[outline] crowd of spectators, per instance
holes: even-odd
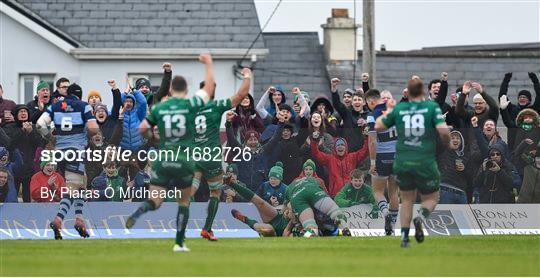
[[[273,206],[283,204],[285,188],[296,179],[308,176],[318,178],[321,187],[343,208],[364,203],[376,206],[370,184],[367,116],[371,110],[363,95],[371,90],[369,76],[362,73],[362,87],[341,89],[339,79],[332,79],[328,92],[306,92],[297,87],[291,87],[289,92],[282,86],[269,86],[257,103],[251,94],[225,115],[223,146],[244,148],[252,155],[233,162],[231,157],[224,157],[224,162],[243,184]],[[437,156],[438,166],[441,173],[441,203],[450,204],[483,203],[540,203],[540,83],[535,73],[528,73],[535,96],[528,90],[520,90],[516,100],[507,97],[513,73],[504,76],[497,99],[488,93],[479,82],[464,81],[460,88],[448,88],[448,73],[442,73],[440,77],[429,82],[426,98],[438,103],[452,132],[449,147],[439,147]],[[36,131],[36,122],[44,111],[53,103],[64,100],[73,85],[67,78],[59,78],[55,83],[56,91],[50,92],[48,82],[38,82],[34,99],[26,104],[18,104],[6,98],[0,85],[0,202],[59,202],[60,195],[44,199],[41,193],[43,189],[58,192],[66,183],[54,162],[41,160],[41,151],[54,148],[54,137],[44,138]],[[136,81],[133,89],[130,84],[122,93],[113,79],[109,81],[113,103],[104,103],[101,92],[91,89],[82,100],[89,102],[101,131],[88,138],[88,149],[104,149],[110,145],[133,151],[157,147],[155,142],[145,140],[138,131],[139,125],[155,103],[168,92],[171,72],[166,68],[159,92],[152,92],[150,81],[143,78]],[[95,161],[86,162],[86,188],[102,192],[111,186],[116,191],[122,188],[136,191],[148,186],[151,163],[143,160],[122,163]],[[245,202],[231,189],[226,187],[222,197],[225,202]],[[105,198],[102,193],[100,198],[87,201],[142,201],[138,199]],[[380,95],[384,102],[393,101],[392,93],[381,89]],[[501,135],[498,125],[499,115],[508,131],[506,136]],[[200,191],[195,197],[195,201],[206,201],[208,192]],[[407,91],[403,90],[400,101],[407,101]]]

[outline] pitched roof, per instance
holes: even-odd
[[[75,1],[57,0],[3,0],[5,3],[21,7],[21,11],[25,13],[34,20],[43,20],[88,48],[248,48],[260,31],[260,26],[253,0],[235,0],[231,1],[213,0],[156,0],[152,1],[134,0],[79,0]],[[263,40],[259,38],[252,48],[264,48]]]
[[[270,85],[281,85],[286,92],[290,92],[294,86],[298,86],[304,91],[310,93],[311,99],[318,95],[326,94],[329,90],[329,81],[327,77],[326,64],[323,48],[320,44],[317,32],[288,32],[282,33],[264,32],[263,36],[266,47],[269,49],[269,54],[264,61],[259,61],[255,66],[255,76],[254,93],[256,98],[259,98]]]

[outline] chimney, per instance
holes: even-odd
[[[332,17],[328,18],[326,24],[322,24],[321,26],[324,30],[324,49],[327,60],[331,63],[342,61],[353,61],[355,57],[355,42],[356,38],[355,34],[356,29],[360,27],[360,23],[355,26],[354,18],[349,18],[348,9],[332,9]]]

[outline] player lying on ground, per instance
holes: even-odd
[[[239,211],[235,209],[231,210],[232,215],[237,219],[243,222],[263,236],[295,236],[302,235],[304,230],[295,217],[289,204],[283,206],[283,212],[281,212],[258,196],[239,181],[237,179],[237,166],[233,164],[228,166],[226,175],[224,178],[224,183],[231,187],[243,198],[253,203],[256,207],[264,223],[260,223],[244,215]],[[322,228],[322,235],[351,235],[340,231],[332,221],[326,221],[320,217],[327,216],[319,212],[317,216],[318,221],[320,221]]]
[[[418,190],[421,195],[421,207],[419,211],[419,216],[415,217],[413,222],[415,227],[415,239],[420,243],[424,241],[423,226],[422,221],[426,219],[435,208],[439,198],[440,173],[437,167],[436,156],[437,132],[443,144],[448,145],[450,138],[449,131],[438,104],[430,100],[425,100],[423,82],[418,78],[410,79],[407,86],[409,101],[400,103],[394,107],[395,102],[389,102],[385,114],[376,120],[375,129],[380,132],[395,125],[399,136],[396,147],[396,158],[393,166],[393,170],[400,189],[402,203],[400,216],[401,230],[401,247],[409,247],[409,228],[413,213],[413,206],[415,202]],[[464,93],[468,93],[469,89],[466,82],[463,89]]]
[[[237,106],[248,95],[251,82],[251,70],[245,67],[242,71],[244,80],[237,92],[231,98],[218,100],[211,99],[210,102],[200,109],[195,118],[195,146],[200,147],[204,154],[209,150],[211,155],[211,159],[205,159],[205,155],[201,160],[195,162],[195,173],[193,178],[191,196],[195,195],[199,187],[202,176],[206,179],[210,190],[210,195],[205,224],[201,232],[201,236],[211,241],[217,240],[212,231],[212,225],[218,209],[219,201],[222,191],[223,172],[221,163],[222,157],[222,152],[217,150],[221,150],[220,137],[220,124],[223,113]],[[205,83],[204,81],[200,83],[200,88],[204,87]]]
[[[170,88],[171,96],[168,100],[155,105],[151,112],[141,124],[140,131],[146,138],[154,137],[153,127],[157,125],[159,132],[160,150],[170,150],[174,152],[179,148],[193,147],[195,128],[195,116],[198,110],[210,101],[213,95],[215,86],[212,61],[211,55],[203,54],[198,58],[205,66],[206,72],[204,88],[196,92],[194,97],[187,99],[187,82],[182,76],[176,76],[172,79]],[[172,251],[179,252],[189,251],[184,242],[186,229],[189,217],[189,208],[191,193],[191,186],[194,170],[193,161],[187,157],[183,150],[177,158],[168,156],[152,163],[151,179],[149,189],[151,195],[159,197],[146,200],[126,221],[126,228],[132,228],[139,217],[148,211],[158,209],[164,200],[158,196],[163,196],[164,191],[180,189],[181,197],[177,199],[179,205],[176,220],[177,228],[176,241]]]
[[[321,188],[318,180],[312,177],[306,177],[304,178],[295,180],[287,188],[285,193],[286,197],[286,202],[290,202],[294,213],[297,217],[306,231],[304,236],[307,237],[319,234],[319,229],[315,219],[314,209],[322,213],[329,216],[332,221],[342,230],[344,235],[350,235],[350,230],[346,227],[347,219],[343,212],[324,190]]]

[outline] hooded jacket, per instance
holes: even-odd
[[[238,116],[235,117],[232,122],[232,126],[236,134],[239,129],[240,131],[241,141],[243,142],[245,139],[245,132],[251,130],[255,130],[261,133],[264,129],[264,123],[261,117],[256,111],[253,97],[249,93],[248,95],[250,100],[250,104],[246,109],[239,104],[235,109],[235,111]]]
[[[27,105],[17,105],[13,112],[15,122],[6,124],[5,129],[6,133],[11,139],[14,144],[13,147],[18,149],[22,155],[23,163],[21,170],[17,177],[22,177],[22,176],[30,178],[34,172],[33,169],[33,161],[35,152],[38,147],[43,147],[46,142],[38,132],[34,123],[32,132],[28,133],[22,129],[23,123],[17,119],[17,113],[23,109],[28,109]],[[29,117],[28,121],[30,121],[30,113]]]
[[[511,156],[513,156],[512,161],[516,167],[520,175],[523,176],[523,170],[526,165],[525,161],[521,157],[522,154],[531,152],[535,147],[535,143],[540,142],[540,116],[536,111],[532,109],[526,108],[519,112],[513,127],[515,136],[514,151]],[[532,129],[528,130],[522,126],[525,116],[530,116],[533,118]],[[526,139],[531,139],[534,144],[530,145],[526,143]]]
[[[270,105],[265,108],[268,113],[273,116],[275,116],[276,112],[277,112],[275,106],[276,105],[273,105],[272,95],[268,94],[268,99],[270,103]],[[277,94],[279,92],[282,96],[282,98],[280,104],[282,104],[286,103],[286,96],[282,90],[283,89],[277,88],[276,91]]]
[[[491,171],[486,167],[485,171],[481,166],[479,172],[474,181],[474,184],[480,195],[480,203],[514,203],[514,199],[512,191],[514,187],[513,186],[512,166],[505,156],[503,145],[496,143],[490,147],[490,153],[495,150],[499,151],[502,155],[501,160],[499,164],[500,170],[496,172]]]
[[[440,171],[441,177],[441,182],[449,184],[453,186],[461,189],[467,192],[468,186],[467,181],[469,161],[469,156],[465,152],[464,143],[464,139],[461,132],[455,130],[450,133],[453,134],[457,134],[461,139],[461,145],[459,150],[453,150],[448,147],[437,157],[438,166]],[[465,170],[460,172],[456,170],[456,160],[461,159],[465,166]]]
[[[143,137],[139,132],[139,126],[146,116],[147,110],[147,106],[146,99],[140,91],[136,90],[132,94],[122,93],[122,104],[129,98],[133,100],[133,108],[124,112],[124,126],[122,139],[120,143],[121,148],[126,150],[126,149],[134,151],[138,150],[145,142]]]
[[[362,148],[355,152],[349,153],[347,141],[345,139],[345,152],[344,156],[337,156],[335,145],[334,146],[333,154],[327,154],[320,151],[318,147],[318,142],[312,139],[311,144],[311,151],[314,158],[315,158],[319,165],[326,166],[329,173],[329,178],[328,193],[333,199],[339,191],[349,180],[351,171],[356,168],[358,164],[366,158],[368,154],[368,144],[364,144]]]
[[[327,109],[327,115],[323,119],[326,127],[326,131],[333,136],[338,136],[338,120],[334,114],[334,107],[333,107],[331,102],[325,97],[324,96],[320,96],[315,99],[312,104],[310,108],[310,111],[317,111],[317,106],[318,108],[319,104],[324,103]]]

